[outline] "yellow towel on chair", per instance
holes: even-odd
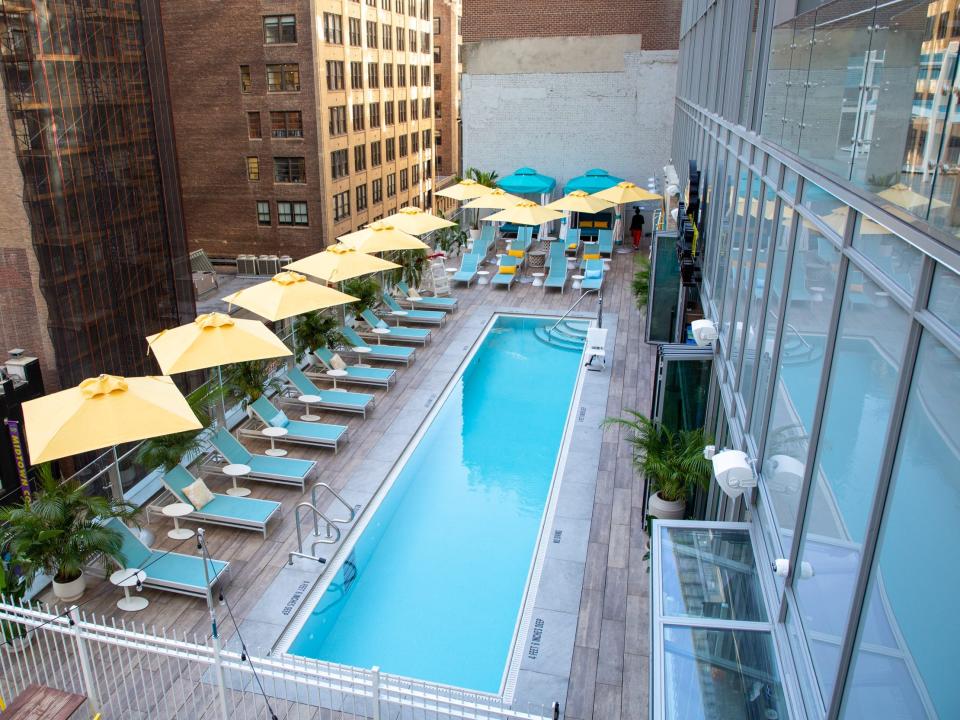
[[[584,260],[596,260],[600,259],[600,255],[598,254],[584,254],[583,256]]]
[[[499,267],[499,274],[506,274],[511,275],[515,274],[516,270],[516,266],[512,265],[504,265]]]
[[[512,249],[508,251],[508,255],[512,257],[519,258],[524,258],[524,250],[516,250]]]

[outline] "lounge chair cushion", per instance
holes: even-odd
[[[516,266],[512,265],[504,265],[499,267],[499,274],[510,275],[515,274],[516,270]]]
[[[196,510],[201,510],[215,499],[213,495],[201,478],[183,488],[183,493],[190,501]]]
[[[344,360],[340,356],[339,354],[334,354],[330,359],[329,363],[332,368],[336,370],[344,370],[347,366]]]
[[[602,271],[598,269],[590,269],[585,271],[585,279],[596,279],[601,277]]]
[[[516,250],[512,249],[508,251],[509,256],[519,258],[524,258],[524,250]]]
[[[584,260],[595,260],[600,259],[600,257],[599,253],[595,253],[597,254],[584,254],[583,257]]]
[[[276,511],[280,504],[273,501],[257,499],[249,497],[239,497],[217,494],[211,502],[205,506],[202,512],[206,515],[247,521],[261,524],[266,523],[272,513]]]
[[[421,297],[421,296],[414,287],[409,287],[408,290],[408,297],[412,299],[416,299]]]

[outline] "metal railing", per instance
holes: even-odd
[[[599,289],[587,289],[575,302],[546,332],[548,339],[553,332],[573,311],[580,303],[583,299],[592,293],[597,293],[599,302],[598,313],[598,326],[602,328],[602,295]]]
[[[796,327],[789,323],[785,323],[785,327],[795,335],[799,340],[807,349],[808,351],[812,351],[813,349],[809,342],[805,340],[805,339],[797,329]]]
[[[274,655],[248,646],[245,653],[231,646],[216,654],[209,638],[170,630],[88,615],[76,607],[64,612],[59,608],[0,601],[0,625],[27,634],[25,639],[0,650],[0,697],[7,705],[33,683],[86,697],[86,718],[99,714],[103,720],[134,718],[249,720],[275,715],[279,720],[310,718],[346,720],[400,718],[507,720],[542,720],[556,716],[554,709],[538,705],[519,710],[497,697],[381,673],[378,668],[364,669],[287,655]],[[71,717],[84,717],[82,710]]]
[[[346,508],[348,513],[346,517],[342,518],[336,517],[332,518],[332,523],[337,523],[346,524],[352,522],[355,516],[355,509],[338,493],[326,482],[316,482],[311,489],[311,502],[313,506],[319,507],[317,493],[319,489],[324,489],[328,492],[341,504]]]
[[[338,525],[317,508],[314,504],[307,502],[301,502],[296,505],[294,515],[295,519],[297,542],[297,551],[289,551],[288,556],[288,563],[293,564],[294,557],[300,557],[325,563],[326,561],[316,556],[313,552],[317,544],[334,544],[339,542],[342,534]],[[305,553],[303,540],[301,514],[301,509],[308,509],[313,517],[314,529],[312,535],[315,539],[310,543],[310,553]],[[326,537],[321,537],[318,520],[323,520],[326,526]]]

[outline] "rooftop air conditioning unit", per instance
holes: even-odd
[[[256,275],[256,257],[252,255],[247,254],[243,255],[239,255],[237,259],[237,271],[238,275]]]
[[[258,274],[271,276],[276,275],[279,271],[279,258],[275,255],[261,255],[258,260]]]
[[[279,263],[281,272],[285,266],[289,264],[293,261],[291,256],[287,255],[280,255],[279,258]]]

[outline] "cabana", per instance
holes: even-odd
[[[535,169],[528,167],[523,167],[518,169],[511,175],[495,180],[498,186],[507,192],[524,197],[544,205],[551,201],[551,194],[556,186],[556,179],[538,173]],[[506,224],[500,229],[505,232],[516,232],[516,225]],[[540,238],[546,234],[546,227],[542,224],[539,234]]]
[[[608,171],[599,168],[595,168],[586,171],[583,175],[573,178],[564,185],[564,195],[578,190],[591,194],[607,189],[624,180],[621,178],[610,175]],[[581,236],[596,238],[601,229],[613,229],[615,220],[619,218],[616,213],[616,207],[590,216],[579,212],[577,220],[577,227],[581,229]],[[566,239],[567,230],[571,225],[568,217],[561,221],[560,239]]]

